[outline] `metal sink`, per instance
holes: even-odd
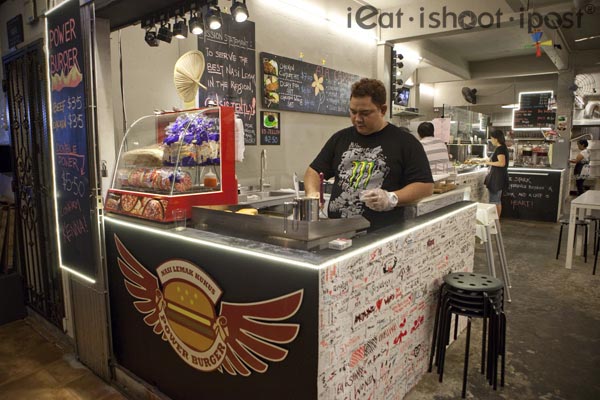
[[[295,198],[295,193],[291,192],[283,191],[275,191],[253,192],[249,192],[242,194],[238,194],[238,204],[251,206],[255,208],[262,208],[269,207],[275,205],[282,204],[286,201],[292,198]]]

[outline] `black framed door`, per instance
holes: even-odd
[[[15,200],[16,204],[19,241],[19,260],[20,270],[25,280],[26,302],[29,306],[62,330],[65,313],[61,273],[58,265],[56,228],[53,212],[54,205],[51,148],[47,95],[46,59],[43,49],[43,41],[39,40],[4,58],[4,85],[9,114],[9,124],[13,149],[14,164],[14,177],[16,184]]]

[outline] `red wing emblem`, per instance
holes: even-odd
[[[188,365],[205,372],[216,370],[234,375],[249,376],[252,371],[263,373],[267,371],[269,362],[279,362],[286,358],[289,351],[279,345],[292,342],[298,336],[299,324],[282,322],[296,315],[302,303],[303,289],[277,298],[251,303],[241,304],[220,302],[220,315],[216,315],[216,307],[223,292],[213,279],[200,268],[186,260],[174,259],[166,261],[156,268],[159,279],[147,270],[127,249],[115,234],[115,243],[119,254],[118,265],[123,275],[126,289],[136,299],[133,303],[136,309],[145,316],[143,321],[165,340],[169,342],[174,350]]]

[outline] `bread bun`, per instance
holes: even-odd
[[[248,215],[258,215],[258,210],[254,208],[244,208],[237,211],[236,212],[236,213]]]

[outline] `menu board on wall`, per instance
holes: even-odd
[[[522,172],[509,170],[509,186],[507,192],[503,192],[502,203],[502,216],[505,217],[530,220],[557,222],[558,212],[561,172]]]
[[[549,109],[549,103],[553,96],[553,91],[545,92],[528,92],[520,93],[519,100],[519,109],[513,111],[513,129],[535,129],[546,128],[555,123],[555,119],[556,115],[555,110]]]
[[[349,116],[348,109],[352,84],[361,78],[360,76],[327,68],[321,65],[311,64],[298,60],[279,56],[267,53],[260,53],[262,77],[262,103],[264,107],[270,109],[296,111],[330,115]]]
[[[55,175],[61,256],[61,265],[93,278],[96,273],[93,246],[90,187],[87,144],[87,133],[84,55],[79,0],[71,0],[60,5],[60,11],[47,13],[47,31],[51,88],[51,104]]]
[[[243,120],[244,124],[245,145],[257,145],[256,120],[256,67],[255,44],[255,26],[253,21],[247,21],[240,23],[234,22],[229,14],[222,14],[223,22],[221,29],[217,30],[206,29],[203,34],[198,36],[198,48],[204,54],[206,62],[206,69],[200,81],[208,88],[204,91],[201,87],[199,97],[201,107],[207,105],[209,101],[215,101],[218,105],[234,107],[237,116]]]

